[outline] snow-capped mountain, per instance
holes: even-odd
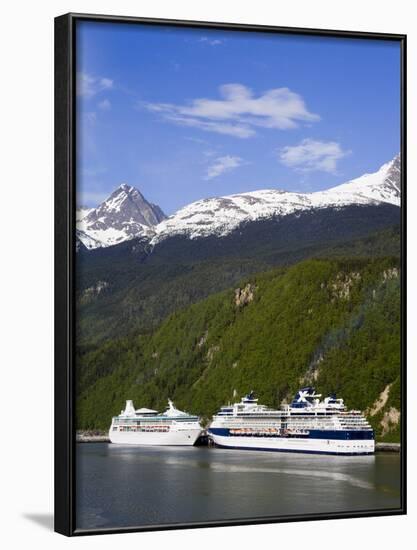
[[[166,217],[159,206],[149,203],[137,189],[126,184],[122,184],[102,203],[96,208],[88,209],[84,208],[77,210],[77,237],[85,247],[89,249],[113,245],[138,236],[153,236],[156,232],[152,229]]]
[[[136,188],[123,184],[112,193],[109,198],[96,208],[92,209],[84,208],[77,211],[77,237],[82,244],[89,249],[113,245],[140,236],[148,238],[152,246],[173,235],[184,235],[192,239],[213,235],[221,237],[227,235],[243,223],[275,217],[282,217],[298,212],[328,208],[340,208],[352,205],[376,205],[384,203],[400,206],[401,195],[400,188],[401,162],[399,154],[391,161],[385,164],[375,173],[367,174],[327,190],[310,193],[299,193],[273,189],[268,189],[200,200],[185,206],[167,218],[158,205],[150,204]]]
[[[93,209],[94,208],[84,207],[86,206],[81,206],[77,208],[76,213],[76,220],[77,222],[81,220],[87,216]]]
[[[83,231],[76,228],[76,242],[75,244],[76,248],[76,252],[79,252],[80,250],[85,248],[89,250],[102,247],[103,245],[101,242],[96,240]]]
[[[335,192],[342,194],[347,193],[359,195],[365,198],[373,199],[380,202],[386,202],[400,207],[401,191],[401,164],[400,155],[397,155],[393,160],[385,164],[375,173],[367,174],[343,184],[328,190],[329,193]]]
[[[211,235],[224,236],[228,234],[242,223],[268,218],[275,216],[281,217],[300,211],[333,207],[338,208],[350,205],[365,205],[387,203],[400,206],[400,172],[401,168],[400,157],[396,156],[393,160],[385,164],[375,173],[367,174],[331,189],[310,193],[296,193],[273,189],[260,190],[227,196],[199,200],[184,207],[160,223],[153,229],[157,232],[150,243],[155,244],[170,236],[183,234],[192,239]]]

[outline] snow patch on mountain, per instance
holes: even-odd
[[[329,193],[336,192],[339,194],[353,194],[378,201],[392,204],[396,206],[400,206],[401,200],[401,161],[398,154],[393,160],[385,164],[375,173],[367,174],[343,184],[328,190]]]
[[[100,247],[104,246],[102,242],[96,240],[82,230],[76,229],[76,252],[78,252],[84,247],[89,250]]]
[[[81,220],[87,216],[93,209],[94,208],[84,207],[86,206],[81,206],[77,208],[76,213],[76,220],[77,222]]]
[[[376,172],[372,174],[367,174],[331,189],[310,193],[296,193],[273,189],[262,190],[220,197],[204,199],[185,206],[174,214],[163,221],[155,228],[156,233],[150,244],[156,244],[167,237],[175,235],[185,235],[192,239],[212,235],[225,236],[243,223],[274,217],[280,217],[305,210],[329,208],[329,207],[340,208],[351,205],[365,205],[387,203],[400,206],[400,177],[401,169],[399,155],[390,162],[385,164]]]

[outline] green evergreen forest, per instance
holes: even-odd
[[[170,308],[145,330],[139,328],[111,337],[106,333],[98,342],[83,343],[77,350],[76,367],[77,400],[76,419],[78,429],[108,429],[112,415],[119,414],[127,399],[133,399],[136,407],[149,407],[163,410],[169,397],[180,408],[199,415],[207,421],[221,405],[238,400],[251,389],[255,391],[261,403],[276,407],[284,400],[289,401],[300,385],[311,384],[322,394],[334,392],[344,399],[347,406],[365,411],[380,441],[400,441],[400,267],[398,255],[382,256],[383,250],[399,251],[398,230],[389,229],[382,233],[336,247],[330,246],[319,257],[297,261],[290,265],[272,268],[264,265],[256,273],[242,274],[236,284],[233,279],[225,290],[215,291],[215,285],[207,297],[199,294]],[[88,298],[96,301],[95,312],[99,310],[101,295]],[[155,299],[164,300],[164,295],[159,289]],[[372,258],[368,253],[370,249],[375,250]],[[100,322],[107,324],[105,315]]]

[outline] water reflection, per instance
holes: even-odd
[[[380,454],[373,456],[347,457],[240,451],[187,447],[139,447],[110,445],[102,443],[77,445],[77,524],[79,528],[110,527],[223,520],[284,515],[399,508],[400,504],[400,455]]]

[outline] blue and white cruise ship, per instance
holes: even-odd
[[[335,395],[331,395],[322,400],[312,387],[305,387],[298,391],[290,405],[283,404],[280,410],[274,410],[258,403],[253,392],[241,399],[240,403],[221,407],[220,411],[215,415],[208,430],[208,434],[216,446],[227,448],[289,452],[353,455],[373,454],[375,449],[374,433],[372,428],[361,412],[356,410],[347,411],[342,399],[337,399]]]

